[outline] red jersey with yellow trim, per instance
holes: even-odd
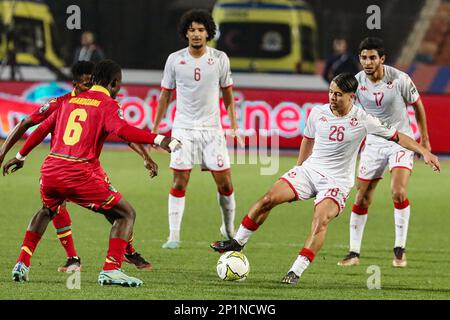
[[[75,93],[73,89],[72,91],[64,95],[50,100],[30,114],[29,117],[34,124],[38,124],[42,122],[46,119],[61,106],[63,102],[70,98],[75,96]]]
[[[121,110],[116,102],[109,96],[109,92],[101,86],[94,86],[89,90],[64,101],[59,109],[40,125],[46,128],[52,127],[53,134],[51,152],[44,162],[41,169],[42,177],[41,184],[48,186],[53,186],[57,185],[83,182],[90,178],[99,168],[99,157],[105,140],[110,133],[116,133],[127,124],[121,115]]]

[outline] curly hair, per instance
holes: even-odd
[[[95,65],[93,62],[87,61],[78,61],[72,66],[71,70],[72,76],[74,81],[80,81],[83,74],[92,75]]]
[[[103,60],[96,64],[92,76],[92,81],[94,84],[98,84],[105,87],[109,85],[114,79],[117,74],[121,72],[121,66],[113,60],[105,59],[107,60]]]
[[[186,34],[189,28],[193,22],[199,23],[204,25],[208,34],[207,41],[209,41],[215,37],[216,31],[216,25],[211,15],[208,11],[200,9],[193,9],[188,11],[182,16],[178,27],[178,31],[181,38],[185,40],[187,39]]]
[[[379,57],[381,57],[385,55],[385,50],[383,40],[379,38],[373,37],[368,37],[361,41],[361,42],[359,46],[359,53],[364,50],[376,50],[378,53]]]

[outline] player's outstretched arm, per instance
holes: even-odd
[[[425,163],[432,167],[434,171],[440,171],[440,164],[437,156],[436,156],[429,151],[423,146],[419,144],[414,140],[408,136],[399,132],[392,140],[405,148],[420,154],[423,156]]]
[[[23,119],[14,127],[14,128],[5,141],[0,149],[0,166],[1,166],[3,162],[5,157],[9,151],[17,142],[24,134],[28,129],[34,125],[35,125],[32,120],[28,117],[27,117]]]
[[[178,150],[181,146],[181,142],[175,139],[161,135],[147,132],[132,126],[126,124],[121,126],[116,133],[118,137],[127,141],[142,144],[153,144],[159,146],[170,153]]]
[[[159,128],[160,123],[163,117],[166,113],[169,103],[171,98],[172,92],[171,90],[162,89],[159,99],[158,104],[157,110],[154,123],[152,132],[157,133]]]
[[[3,167],[3,176],[16,171],[22,168],[24,164],[25,158],[34,148],[42,142],[49,133],[53,131],[56,117],[56,113],[55,113],[41,124],[27,139],[24,145],[21,150],[17,153],[16,157],[8,161]]]
[[[313,149],[314,143],[314,139],[310,139],[305,137],[303,137],[300,148],[297,164],[299,167],[311,154]]]
[[[414,112],[415,110],[415,115],[420,132],[421,138],[421,142],[422,146],[426,148],[429,151],[431,151],[431,146],[428,133],[426,117],[425,108],[420,98],[416,103],[413,104]]]
[[[128,143],[129,147],[143,158],[144,162],[144,166],[149,172],[151,178],[157,176],[158,172],[158,165],[153,160],[148,153],[146,149],[142,144],[138,144],[130,142],[131,143]]]

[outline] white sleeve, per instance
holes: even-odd
[[[365,126],[368,134],[371,134],[379,136],[384,138],[388,140],[390,140],[397,134],[397,130],[395,128],[391,128],[387,123],[382,123],[378,118],[366,113],[363,114],[365,114],[364,119]]]
[[[315,125],[316,121],[315,120],[315,114],[316,116],[315,108],[317,108],[318,107],[314,107],[311,111],[308,117],[303,136],[310,139],[314,139],[316,130]]]
[[[399,79],[399,84],[400,92],[404,100],[407,104],[412,104],[416,102],[417,102],[420,97],[419,93],[416,87],[411,79],[407,74],[403,74]]]
[[[174,56],[172,53],[168,58],[165,65],[163,76],[161,83],[161,87],[165,89],[169,89],[170,90],[175,89],[176,85],[175,71],[174,68]]]
[[[220,60],[220,87],[223,88],[233,85],[233,81],[231,75],[230,62],[228,56],[224,53],[222,53]]]

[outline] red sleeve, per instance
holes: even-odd
[[[151,133],[137,128],[127,124],[127,125],[121,127],[117,132],[117,136],[122,139],[127,141],[142,144],[153,144],[154,140],[157,135],[158,134]],[[22,152],[21,155],[23,155]]]
[[[119,105],[114,101],[109,101],[111,102],[107,102],[107,104],[105,107],[105,128],[106,132],[111,133],[118,135],[118,131],[124,126],[128,125],[128,123],[123,119],[122,112]]]
[[[42,122],[55,112],[61,105],[63,101],[67,98],[65,94],[65,96],[59,97],[58,98],[49,100],[49,101],[40,107],[38,108],[32,113],[29,116],[31,120],[34,124],[38,124]]]
[[[55,126],[57,113],[53,113],[50,117],[45,120],[27,139],[24,145],[20,151],[19,150],[20,155],[25,156],[29,154],[34,148],[42,142],[49,133],[53,131]]]

